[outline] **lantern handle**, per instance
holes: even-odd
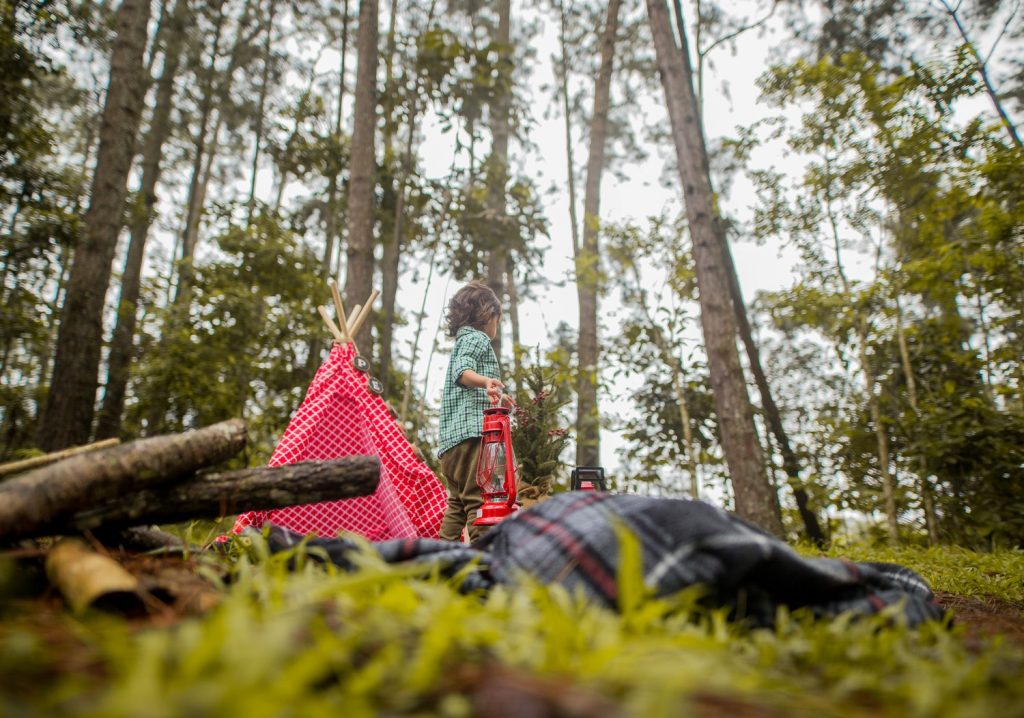
[[[513,509],[515,505],[517,496],[517,490],[519,475],[518,466],[514,464],[512,468],[513,472],[513,475],[509,492],[509,497],[506,503],[507,508]],[[514,453],[511,457],[514,458]]]

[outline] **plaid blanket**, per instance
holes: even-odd
[[[515,581],[521,575],[583,593],[596,602],[615,609],[619,605],[618,565],[623,528],[632,533],[641,552],[643,581],[652,596],[665,597],[694,585],[704,586],[708,605],[732,607],[734,616],[759,625],[771,625],[778,607],[807,608],[818,616],[833,616],[848,611],[870,615],[897,604],[911,626],[944,615],[926,582],[917,573],[895,564],[863,563],[801,556],[780,540],[714,506],[698,501],[572,491],[554,497],[503,521],[472,547],[431,539],[398,539],[372,544],[385,562],[427,562],[449,576],[475,562],[460,587],[467,592]],[[353,570],[352,556],[358,545],[344,537],[335,539],[313,538],[309,544],[320,547],[335,564]],[[271,550],[285,550],[302,540],[301,535],[271,526],[269,537]]]

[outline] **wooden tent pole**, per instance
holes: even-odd
[[[362,309],[362,304],[357,304],[353,309],[349,317],[348,327],[347,328],[349,336],[354,336],[354,332],[355,322]]]
[[[317,309],[336,342],[340,344],[351,343],[357,355],[359,353],[354,338],[368,317],[371,310],[372,304],[379,295],[379,290],[373,290],[364,305],[357,304],[350,315],[346,315],[340,294],[336,283],[332,278],[329,282],[338,320],[338,326],[332,320],[326,307],[320,304]]]
[[[361,311],[362,305],[357,304],[353,309],[346,321],[346,333],[349,338],[348,341],[352,344],[355,354],[359,355],[359,350],[354,340],[355,333],[354,330],[355,320]]]
[[[335,306],[337,318],[339,324],[346,341],[352,341],[352,336],[349,332],[348,327],[348,321],[336,281],[332,279],[329,283]]]
[[[350,334],[354,337],[358,332],[361,327],[366,320],[370,313],[372,304],[379,295],[378,290],[374,289],[363,307],[356,317],[353,327],[350,328]]]
[[[341,344],[345,344],[345,337],[332,320],[326,307],[320,304],[317,309],[322,319],[337,343]]]

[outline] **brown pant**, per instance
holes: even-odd
[[[472,525],[483,502],[479,487],[476,481],[476,471],[480,446],[480,438],[466,439],[447,451],[440,458],[441,470],[446,482],[448,490],[447,505],[440,530],[440,539],[459,542],[464,528],[467,530],[470,541],[474,542],[485,534],[489,527]]]

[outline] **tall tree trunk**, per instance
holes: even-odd
[[[253,0],[245,0],[234,34],[226,68],[219,75],[216,67],[225,17],[224,11],[225,1],[220,0],[211,48],[207,81],[200,104],[201,116],[196,137],[185,219],[180,234],[180,257],[170,310],[161,336],[161,350],[169,336],[188,324],[193,285],[193,263],[212,170],[220,148],[218,140],[226,118],[223,103],[229,102],[235,74],[248,55],[245,51],[262,28],[259,24],[251,30]],[[154,389],[147,418],[147,434],[164,432],[169,389],[165,384]]]
[[[374,213],[376,105],[376,75],[378,55],[378,0],[360,0],[359,23],[357,42],[358,65],[356,81],[348,207],[348,228],[347,273],[345,287],[346,306],[351,307],[365,302],[372,291],[374,264]],[[370,322],[366,322],[354,339],[359,346],[369,349]]]
[[[777,442],[788,484],[793,491],[806,536],[817,545],[824,546],[825,539],[815,514],[810,508],[809,497],[799,475],[800,465],[792,449],[764,373],[757,344],[754,340],[735,265],[723,223],[716,207],[715,229],[718,235],[740,337],[743,342],[749,364],[762,400],[762,406],[767,425]],[[703,71],[706,55],[717,45],[763,23],[774,13],[774,4],[767,15],[755,22],[744,26],[726,36],[715,41],[702,51],[701,31],[703,23],[702,3],[698,0],[696,5],[698,20],[695,26],[695,45],[698,49],[696,75],[697,82],[696,95],[697,112],[703,126]],[[686,35],[681,0],[674,0],[676,27],[680,36]],[[711,185],[710,173],[707,179]]]
[[[745,348],[749,365],[761,398],[765,420],[778,445],[787,482],[793,493],[806,537],[817,546],[825,546],[825,538],[815,513],[810,506],[809,496],[800,476],[800,463],[793,451],[762,366],[759,349],[754,339],[734,262],[727,238],[724,233],[724,225],[719,221],[716,227],[723,233],[719,238],[739,333]]]
[[[120,432],[126,390],[132,357],[142,270],[149,230],[155,216],[156,188],[161,172],[164,146],[171,133],[170,117],[174,99],[174,83],[178,72],[185,36],[185,19],[188,15],[188,0],[176,0],[173,10],[163,22],[165,43],[161,75],[156,84],[155,103],[142,154],[142,175],[139,191],[139,202],[131,215],[130,230],[130,241],[121,282],[121,291],[116,322],[111,341],[106,385],[96,432],[97,439],[117,436]]]
[[[168,0],[160,0],[155,16],[156,20],[156,25],[152,36],[149,40],[145,53],[144,68],[145,76],[150,79],[153,74],[153,68],[156,57],[160,49],[164,44],[164,34],[166,30],[168,14],[167,15]]]
[[[100,133],[100,142],[90,195],[90,205],[84,219],[85,235],[74,256],[58,334],[53,377],[39,434],[39,447],[48,452],[88,441],[94,414],[102,340],[102,313],[118,236],[123,219],[127,177],[131,166],[144,98],[145,76],[144,58],[151,7],[150,0],[123,0],[116,14],[116,34],[111,55],[109,80]]]
[[[894,545],[898,543],[898,526],[895,496],[895,482],[890,469],[890,457],[888,439],[883,423],[877,380],[870,366],[865,347],[867,339],[866,323],[858,317],[858,355],[864,375],[866,388],[869,393],[869,411],[875,435],[886,516],[887,535],[890,543]]]
[[[646,0],[661,79],[664,88],[676,149],[677,160],[693,246],[701,313],[701,320],[723,450],[733,486],[737,513],[776,535],[782,535],[781,519],[771,485],[766,475],[736,344],[737,330],[726,273],[714,224],[716,220],[708,174],[707,152],[702,133],[692,83],[692,73],[685,33],[681,36],[682,49],[674,43],[666,0]]]
[[[208,142],[204,143],[204,157],[200,157],[203,161],[197,178],[194,183],[181,243],[181,260],[174,298],[177,312],[187,312],[191,304],[194,271],[193,266],[196,248],[199,240],[199,231],[205,209],[205,202],[215,162],[220,150],[220,136],[225,120],[225,113],[218,109],[216,121]]]
[[[519,293],[514,277],[513,257],[507,256],[506,274],[508,278],[509,318],[512,347],[512,358],[515,375],[521,375],[522,369],[522,358],[519,315]]]
[[[181,241],[181,261],[174,301],[178,312],[186,311],[190,303],[193,271],[192,266],[213,166],[220,148],[219,137],[225,121],[225,103],[229,103],[235,74],[247,55],[244,49],[248,47],[252,38],[248,33],[252,17],[252,0],[245,0],[235,32],[227,67],[217,83],[214,79],[218,44],[216,39],[211,57],[209,93],[204,96],[203,121],[193,164],[193,172],[186,218]],[[209,137],[204,134],[212,111],[216,113],[216,119]],[[216,34],[219,41],[220,25]]]
[[[210,58],[205,73],[205,80],[199,107],[199,122],[193,145],[194,149],[189,187],[186,202],[186,213],[182,229],[179,235],[178,243],[181,259],[173,294],[173,303],[177,305],[190,282],[191,269],[185,265],[191,261],[194,236],[190,234],[191,228],[198,226],[199,202],[210,122],[213,118],[216,90],[215,75],[225,17],[224,8],[226,0],[218,0],[216,22],[210,50]]]
[[[326,203],[325,244],[321,262],[321,278],[326,283],[331,279],[334,271],[333,261],[338,230],[338,202],[339,196],[338,177],[342,167],[329,163],[330,170]],[[349,22],[349,0],[344,0],[338,83],[338,93],[333,130],[334,145],[340,148],[342,144],[342,110],[345,91],[346,63],[348,48]],[[315,333],[310,340],[306,366],[308,375],[312,376],[321,362],[323,339],[320,334]],[[278,212],[286,179],[283,172],[274,211]],[[289,142],[297,136],[299,121],[298,117]]]
[[[579,332],[577,345],[578,371],[577,376],[576,463],[580,466],[600,466],[600,429],[597,397],[598,369],[600,360],[597,334],[598,320],[597,304],[600,281],[599,227],[600,223],[600,186],[604,168],[610,93],[621,0],[610,0],[601,41],[601,62],[595,86],[593,111],[590,124],[590,144],[584,195],[584,209],[582,242],[576,261],[576,280],[579,308]]]
[[[409,109],[406,143],[397,169],[395,181],[395,205],[390,236],[385,235],[382,260],[382,317],[379,346],[379,373],[387,396],[393,356],[392,346],[396,311],[396,303],[403,243],[406,230],[405,218],[409,177],[413,171],[415,143],[419,125],[420,83],[415,79]],[[386,93],[394,93],[394,73],[393,66],[395,59],[394,19],[397,12],[397,0],[392,0],[388,47],[388,71],[386,75]],[[394,155],[393,140],[396,131],[394,119],[389,118],[385,124],[384,143],[384,155],[388,157]],[[434,18],[436,4],[435,0],[429,6],[425,26],[428,30]]]
[[[252,225],[256,201],[256,187],[259,162],[265,130],[265,109],[271,68],[273,59],[272,54],[272,43],[274,28],[274,19],[277,7],[277,3],[271,2],[269,6],[265,31],[259,94],[255,131],[253,158],[250,174],[250,185],[247,203],[247,227]]]
[[[560,21],[560,34],[559,38],[561,54],[558,70],[563,113],[566,145],[567,177],[570,224],[570,235],[574,259],[579,260],[579,231],[576,202],[575,163],[574,159],[571,114],[569,91],[567,41],[568,30],[564,2],[559,1]]]
[[[507,221],[506,212],[507,206],[505,193],[508,179],[509,120],[511,92],[511,76],[508,91],[498,91],[491,107],[492,148],[487,171],[488,194],[487,207],[495,223],[502,225]],[[510,24],[511,6],[510,0],[498,0],[497,7],[498,21],[493,40],[500,45],[499,54],[500,72],[512,71]],[[507,248],[500,242],[490,249],[487,260],[487,283],[499,298],[503,305],[506,297],[505,278]],[[492,342],[497,358],[502,361],[502,333],[500,328]]]

